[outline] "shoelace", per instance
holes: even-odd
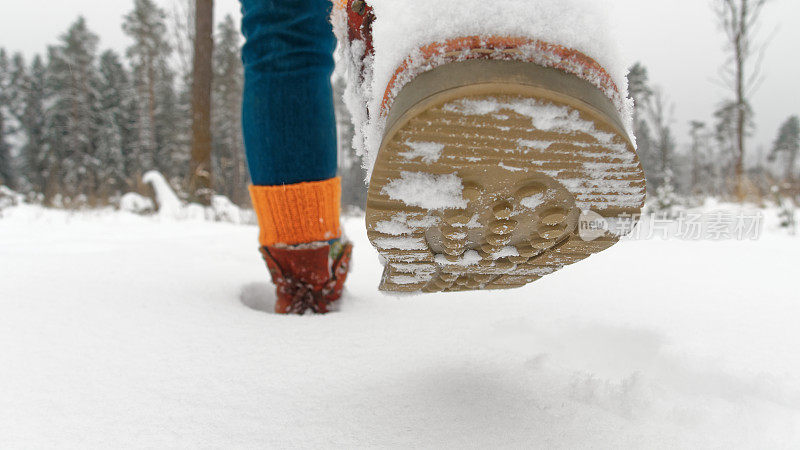
[[[315,291],[311,285],[291,276],[284,275],[281,288],[293,298],[288,312],[295,314],[303,314],[309,310],[315,313],[322,313],[327,312],[327,308],[330,302],[327,297],[336,284],[336,278],[332,278],[321,290]]]

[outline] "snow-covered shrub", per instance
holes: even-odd
[[[52,198],[49,205],[50,206],[57,209],[62,209],[66,208],[66,203],[65,198],[62,194],[58,193],[57,192]]]
[[[203,205],[196,203],[190,203],[185,206],[183,210],[183,214],[182,218],[189,220],[200,221],[204,221],[209,220],[211,215]]]
[[[196,203],[189,203],[183,202],[171,187],[163,175],[156,171],[151,171],[144,174],[143,181],[153,187],[157,208],[157,215],[165,218],[202,221],[206,220],[235,223],[253,223],[248,215],[226,197],[221,195],[213,195],[211,201],[211,206],[207,207]]]
[[[42,193],[34,192],[30,192],[25,195],[25,203],[31,204],[40,205],[44,204],[45,200],[45,195]]]
[[[154,192],[157,205],[157,212],[159,216],[174,218],[182,218],[184,214],[182,203],[163,175],[157,171],[149,171],[143,175],[143,182],[150,185]]]
[[[241,211],[239,207],[234,204],[231,200],[224,196],[220,195],[214,195],[211,200],[211,205],[208,211],[211,216],[210,219],[217,221],[236,223],[241,223]]]
[[[84,194],[80,194],[76,196],[69,199],[69,205],[68,203],[69,208],[77,210],[82,209],[88,209],[90,206],[90,202],[88,196]]]
[[[661,186],[657,188],[648,205],[647,212],[651,214],[656,214],[669,219],[677,218],[684,205],[684,203],[676,191],[672,179],[671,174],[668,174]]]
[[[795,215],[795,209],[791,202],[785,202],[781,207],[779,211],[780,226],[783,228],[786,228],[792,231],[792,233],[796,232],[797,222]]]
[[[152,200],[139,194],[130,192],[132,193],[127,193],[122,196],[119,201],[119,208],[121,210],[137,214],[151,214],[155,212],[155,206]]]
[[[0,186],[0,217],[2,217],[3,210],[10,207],[16,206],[22,203],[24,199],[23,195],[19,194],[5,186]]]
[[[793,234],[795,234],[797,230],[796,208],[794,203],[791,198],[788,198],[782,195],[777,187],[773,187],[772,189],[775,199],[775,203],[778,209],[778,216],[780,228],[789,230]]]

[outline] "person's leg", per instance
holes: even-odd
[[[243,19],[242,28],[246,41],[242,53],[245,70],[245,92],[243,100],[243,119],[245,146],[253,184],[259,186],[270,186],[331,179],[335,177],[337,169],[336,136],[332,90],[330,81],[334,65],[332,54],[335,47],[335,39],[329,20],[331,0],[242,0]]]
[[[245,74],[242,119],[247,159],[253,184],[250,189],[254,207],[259,221],[261,250],[278,289],[277,312],[327,311],[327,303],[339,297],[346,272],[350,246],[337,242],[341,234],[339,221],[341,189],[337,171],[337,144],[331,80],[334,64],[332,54],[335,47],[335,39],[329,20],[331,0],[241,0],[243,15],[242,30],[246,40],[242,52]]]
[[[338,194],[336,132],[330,79],[334,65],[332,55],[336,41],[329,22],[330,1],[326,0],[242,0],[243,21],[242,28],[246,41],[242,53],[245,71],[245,84],[243,100],[243,132],[248,163],[253,184],[251,191],[261,227],[261,246],[277,244],[296,244],[338,237]]]

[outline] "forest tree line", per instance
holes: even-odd
[[[113,50],[100,50],[100,37],[89,29],[84,18],[78,18],[47,51],[28,60],[22,54],[0,49],[0,182],[47,205],[65,207],[99,206],[113,203],[125,192],[148,193],[140,178],[150,169],[161,172],[183,199],[191,200],[192,106],[194,27],[194,0],[181,0],[170,13],[149,0],[134,0],[132,8],[124,17],[121,27],[132,43],[122,55]],[[239,25],[230,15],[216,24],[213,37],[211,115],[213,193],[224,195],[240,206],[249,205],[247,189],[249,177],[244,156],[241,117],[243,70],[240,53],[242,41]],[[340,170],[344,183],[344,205],[364,208],[366,192],[361,161],[352,151],[352,125],[341,98],[344,87],[342,75],[338,73],[334,84],[340,147]]]
[[[51,206],[94,206],[107,204],[126,192],[147,190],[141,183],[141,175],[150,170],[160,171],[183,196],[188,182],[191,139],[191,63],[191,11],[180,17],[170,15],[151,0],[135,0],[132,10],[123,18],[122,29],[132,42],[123,55],[111,49],[101,51],[99,36],[91,31],[82,17],[77,19],[45,53],[28,60],[21,54],[0,49],[0,181]],[[237,22],[228,15],[217,24],[214,37],[212,101],[213,169],[217,179],[227,181],[216,186],[216,191],[239,204],[247,203],[247,172],[244,159],[240,118],[243,72],[240,56],[241,36]]]
[[[68,207],[95,206],[113,203],[125,192],[146,192],[140,177],[149,170],[159,170],[184,199],[192,200],[192,107],[192,86],[197,68],[193,68],[195,0],[180,0],[171,15],[151,0],[134,0],[132,9],[123,17],[122,29],[132,42],[123,54],[100,48],[99,37],[88,28],[85,20],[79,17],[44,54],[27,59],[21,54],[0,49],[0,182],[45,204]],[[711,118],[693,120],[681,146],[673,130],[672,104],[664,88],[651,85],[646,67],[638,63],[631,67],[629,77],[630,93],[635,102],[634,132],[647,178],[650,200],[667,206],[674,201],[710,197],[759,200],[777,190],[795,198],[798,193],[797,160],[800,149],[800,120],[794,115],[779,126],[772,148],[760,149],[756,164],[745,164],[752,151],[744,147],[756,121],[749,103],[757,47],[752,29],[766,0],[718,0],[718,17],[729,46],[730,60],[724,71],[730,93]],[[238,23],[229,15],[214,26],[210,102],[211,168],[214,193],[228,196],[235,204],[248,205],[247,176],[240,119],[243,82],[243,71],[240,54],[241,40]],[[345,82],[339,72],[333,79],[339,135],[340,173],[343,179],[343,204],[363,208],[366,196],[361,160],[352,150],[352,125],[341,97]]]
[[[757,202],[772,195],[776,190],[789,197],[795,197],[799,194],[797,157],[800,150],[800,119],[795,115],[786,119],[779,127],[771,147],[757,149],[753,163],[745,165],[741,183],[737,175],[736,120],[732,103],[723,101],[711,118],[694,120],[689,123],[689,134],[681,146],[674,131],[673,106],[662,88],[650,85],[647,68],[638,63],[631,67],[629,74],[630,92],[637,106],[634,115],[634,129],[639,155],[646,174],[650,201],[669,202],[678,199],[689,201],[712,197],[724,199],[735,199],[742,194],[745,200]],[[751,111],[747,116],[746,137],[755,129]]]
[[[650,84],[647,68],[639,62],[629,69],[629,92],[635,103],[634,130],[640,158],[646,174],[650,201],[654,208],[669,208],[677,202],[694,203],[703,198],[712,197],[742,201],[760,202],[766,198],[788,199],[796,204],[800,199],[797,160],[800,149],[800,120],[797,115],[790,116],[781,124],[771,124],[777,128],[775,140],[769,148],[750,149],[749,142],[757,123],[750,100],[765,78],[761,65],[767,47],[758,34],[761,14],[771,0],[714,0],[711,4],[724,38],[726,61],[720,69],[717,83],[726,90],[727,96],[720,99],[712,117],[693,120],[689,123],[689,135],[682,140],[689,144],[680,146],[673,130],[673,104],[664,88]]]

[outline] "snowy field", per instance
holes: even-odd
[[[797,448],[800,444],[800,296],[798,285],[800,239],[769,228],[758,241],[696,241],[650,239],[626,242],[518,291],[388,297],[375,291],[381,270],[359,218],[346,221],[347,231],[356,244],[355,267],[339,312],[324,316],[282,317],[270,313],[274,298],[256,247],[256,227],[188,220],[176,221],[116,212],[70,214],[23,205],[5,210],[0,221],[0,448],[74,447],[225,448],[307,447],[540,448]]]

